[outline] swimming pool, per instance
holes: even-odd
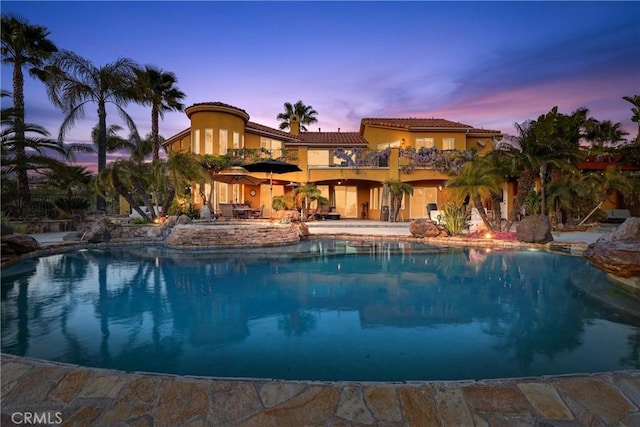
[[[89,366],[127,370],[227,377],[326,380],[387,381],[499,378],[636,369],[640,366],[640,322],[585,298],[571,284],[571,280],[607,281],[606,276],[583,259],[537,251],[494,251],[482,249],[445,249],[401,241],[354,241],[311,239],[293,246],[247,250],[208,252],[172,251],[157,247],[139,247],[81,250],[24,261],[2,271],[2,352]]]

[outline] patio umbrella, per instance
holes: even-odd
[[[280,174],[292,172],[298,172],[302,171],[297,165],[273,159],[266,159],[250,164],[244,165],[245,169],[250,172],[264,172],[269,174],[270,190],[270,206],[272,203],[272,178],[273,174]]]
[[[211,174],[212,179],[215,181],[222,182],[228,184],[236,184],[257,185],[261,183],[266,180],[260,178],[256,178],[246,174],[247,170],[241,167],[234,167],[232,168],[226,169],[219,172]]]
[[[217,173],[211,173],[212,180],[228,184],[233,184],[256,185],[260,184],[265,180],[261,178],[256,178],[246,174],[247,170],[241,167],[234,167],[225,169]]]

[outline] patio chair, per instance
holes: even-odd
[[[250,214],[250,218],[255,219],[259,219],[263,217],[264,209],[265,204],[262,204],[259,210],[253,211]]]
[[[231,219],[234,217],[233,204],[221,203],[219,204],[221,216],[222,219]]]
[[[321,204],[317,209],[315,215],[317,217],[323,220],[325,220],[329,214],[331,209],[329,205],[323,204]]]

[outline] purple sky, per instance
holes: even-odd
[[[218,100],[246,110],[253,121],[276,128],[283,103],[300,100],[318,110],[318,124],[311,129],[357,131],[363,117],[436,117],[514,134],[513,123],[533,119],[557,105],[564,114],[586,105],[594,118],[619,122],[634,138],[638,127],[631,122],[630,106],[621,96],[640,94],[640,2],[150,2],[1,2],[2,12],[18,14],[32,23],[47,27],[58,48],[70,50],[101,66],[125,56],[141,64],[152,64],[177,75],[179,88],[187,94],[185,105]],[[27,121],[45,126],[56,138],[63,115],[50,104],[42,84],[25,75]],[[87,119],[66,134],[69,142],[87,142],[97,118],[94,107],[87,108]],[[160,124],[160,133],[166,138],[190,126],[185,113],[168,113]],[[131,105],[127,108],[143,136],[150,131],[150,109]],[[2,89],[11,90],[11,69],[2,65]],[[110,110],[108,124],[121,124],[120,118]]]

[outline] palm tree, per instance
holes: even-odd
[[[24,114],[25,110],[24,99],[24,82],[23,67],[29,67],[29,74],[38,78],[42,77],[41,70],[47,60],[57,49],[54,43],[47,38],[50,33],[45,27],[31,25],[23,18],[2,14],[1,21],[1,47],[2,63],[13,65],[13,88],[15,155],[17,170],[17,191],[19,200],[23,203],[30,203],[30,197],[27,170],[21,167],[27,163],[25,149],[28,144],[24,144],[25,132]]]
[[[633,105],[632,109],[631,107],[632,115],[631,119],[633,122],[638,124],[638,134],[636,140],[637,143],[640,144],[640,95],[634,95],[632,96],[623,96],[622,98]]]
[[[321,190],[317,188],[316,184],[312,183],[306,183],[296,188],[294,192],[294,197],[297,205],[299,203],[303,206],[304,212],[303,219],[306,218],[308,213],[310,209],[310,205],[312,201],[317,201],[318,204],[328,204],[328,199],[321,195]]]
[[[493,165],[489,159],[482,158],[476,162],[469,162],[465,164],[458,175],[448,181],[447,188],[451,188],[458,198],[463,200],[468,194],[488,230],[493,231],[496,229],[489,219],[483,204],[483,199],[490,199],[494,194],[498,194],[502,193],[503,176],[497,168]]]
[[[600,121],[596,120],[589,120],[584,123],[587,130],[585,137],[587,140],[592,141],[592,145],[600,150],[606,146],[609,145],[617,146],[620,142],[626,141],[624,137],[629,134],[621,128],[622,124],[620,123],[614,123],[609,120]]]
[[[410,184],[402,182],[398,180],[389,180],[384,183],[388,188],[391,195],[391,207],[390,212],[389,222],[397,222],[397,217],[399,213],[404,195],[407,194],[413,195],[413,188]]]
[[[284,112],[277,115],[277,119],[281,121],[279,128],[283,130],[286,129],[290,129],[290,121],[292,116],[296,116],[299,118],[302,132],[308,130],[305,125],[309,125],[317,122],[316,114],[318,114],[316,110],[314,110],[312,106],[307,106],[300,100],[293,105],[288,102],[284,102]]]
[[[0,132],[2,175],[7,176],[25,174],[29,171],[36,171],[53,167],[63,163],[52,155],[55,153],[64,159],[72,158],[70,151],[56,140],[48,138],[49,134],[44,128],[38,125],[21,122],[21,126],[23,134],[22,138],[18,137],[17,123],[22,119],[18,119],[15,109],[3,109],[1,124],[2,128]],[[25,199],[18,197],[19,204],[24,207]]]
[[[511,158],[513,167],[510,176],[518,176],[518,193],[505,229],[509,230],[530,191],[534,188],[536,175],[539,177],[541,186],[542,215],[546,215],[546,200],[545,187],[550,171],[554,169],[564,169],[572,167],[574,163],[580,159],[581,153],[579,145],[588,112],[587,108],[581,108],[575,111],[569,117],[558,112],[557,107],[553,107],[548,114],[540,115],[537,120],[514,125],[518,131],[517,147],[506,145],[501,152]]]
[[[131,59],[121,58],[102,67],[97,67],[88,60],[68,51],[62,51],[54,56],[52,66],[46,76],[49,96],[54,104],[62,109],[67,114],[61,126],[58,139],[62,142],[67,131],[74,126],[76,120],[85,117],[85,107],[90,104],[97,104],[98,112],[98,173],[105,169],[106,165],[107,141],[107,104],[113,104],[131,132],[137,137],[137,130],[132,118],[127,114],[124,108],[130,101],[135,100],[135,94],[132,89],[135,85],[135,71],[136,65]],[[105,211],[107,206],[103,197],[97,196],[97,211]]]
[[[180,102],[186,95],[175,86],[177,83],[177,78],[175,74],[171,72],[167,72],[149,65],[145,65],[144,69],[136,69],[136,74],[138,82],[139,100],[144,104],[151,105],[151,140],[153,148],[153,160],[159,160],[159,151],[161,143],[159,135],[159,118],[163,118],[165,112],[172,111],[184,111],[184,105]]]
[[[580,224],[584,223],[596,210],[600,208],[605,201],[616,191],[626,197],[632,195],[636,190],[634,180],[618,169],[612,166],[608,168],[602,173],[591,173],[585,178],[586,184],[590,186],[593,196],[593,200],[597,201],[597,204],[591,212],[582,220]]]

